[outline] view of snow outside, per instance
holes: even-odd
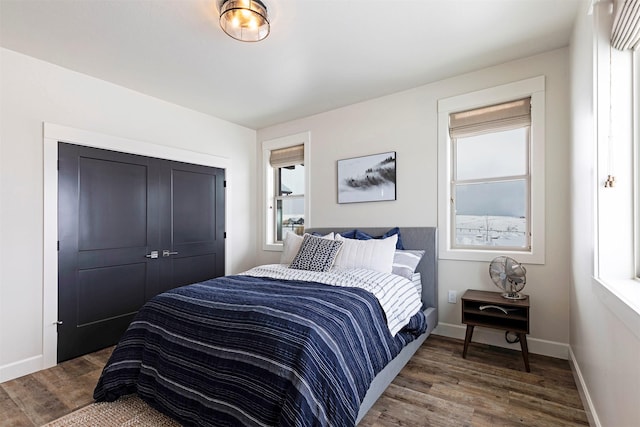
[[[512,130],[497,132],[456,139],[456,184],[454,189],[455,209],[455,245],[467,246],[526,247],[528,190],[526,176],[528,168],[528,128],[521,128]]]
[[[504,216],[487,216],[465,215],[455,215],[456,241],[456,245],[473,246],[521,247],[526,247],[526,220],[523,218]]]

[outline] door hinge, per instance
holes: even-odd
[[[57,170],[61,169],[60,168],[60,160],[57,160]]]
[[[57,241],[57,251],[60,251],[60,241]]]
[[[226,188],[227,186],[227,182],[225,179],[223,182],[223,187]]]
[[[227,235],[226,230],[223,234],[223,238],[226,239],[227,237]]]

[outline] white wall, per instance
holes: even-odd
[[[530,351],[568,358],[570,261],[569,246],[569,125],[569,50],[566,48],[437,82],[414,89],[264,129],[258,130],[258,142],[304,131],[311,131],[311,173],[310,194],[311,220],[309,226],[318,227],[343,226],[437,226],[437,100],[544,74],[546,82],[546,265],[529,265],[525,292],[531,295],[531,331],[529,345]],[[337,183],[336,160],[387,151],[397,151],[397,201],[337,205],[336,187]],[[439,264],[440,308],[438,333],[464,338],[464,329],[460,322],[460,304],[447,304],[447,290],[456,290],[460,296],[467,288],[496,290],[488,275],[488,263],[482,262],[441,260]],[[473,339],[505,346],[504,334],[480,329]],[[280,253],[259,252],[259,262],[276,262]],[[260,176],[257,188],[263,188]]]
[[[640,329],[628,326],[634,323],[625,321],[630,310],[615,296],[606,290],[594,279],[595,261],[598,251],[596,244],[598,227],[596,188],[604,180],[598,174],[598,160],[595,153],[606,151],[606,147],[599,146],[597,135],[601,135],[601,143],[606,144],[607,129],[597,124],[608,123],[608,43],[611,25],[607,2],[595,5],[594,15],[588,15],[586,10],[578,15],[571,44],[571,193],[571,206],[572,285],[570,289],[570,337],[571,359],[578,383],[591,414],[591,424],[595,426],[637,426],[640,415]],[[620,256],[629,251],[618,247]],[[620,214],[630,214],[627,209]],[[620,161],[631,160],[620,157]],[[604,68],[598,67],[604,61]],[[638,313],[630,313],[637,318]]]
[[[43,299],[43,160],[43,121],[106,135],[226,158],[233,179],[228,184],[227,192],[230,202],[227,209],[233,220],[227,230],[229,239],[233,239],[232,251],[228,252],[227,273],[234,273],[252,266],[255,256],[255,215],[256,171],[255,131],[163,101],[5,49],[0,49],[0,244],[0,382],[42,368],[43,346],[43,307],[48,304]]]

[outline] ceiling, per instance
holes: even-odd
[[[4,47],[180,105],[251,128],[257,129],[415,87],[456,75],[569,45],[574,18],[586,0],[266,0],[271,20],[271,34],[261,43],[245,43],[234,40],[223,33],[218,24],[218,0],[0,0],[0,45]]]

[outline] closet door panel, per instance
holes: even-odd
[[[159,264],[145,255],[158,245],[158,219],[152,207],[158,203],[156,193],[149,193],[148,188],[158,180],[156,167],[146,157],[59,143],[59,213],[58,217],[59,239],[59,318],[62,323],[58,328],[58,360],[61,361],[103,348],[116,342],[124,331],[141,305],[152,293],[158,280]]]
[[[161,179],[162,237],[163,257],[168,261],[161,264],[161,291],[191,283],[198,282],[224,275],[224,170],[177,162],[168,162],[163,165]]]

